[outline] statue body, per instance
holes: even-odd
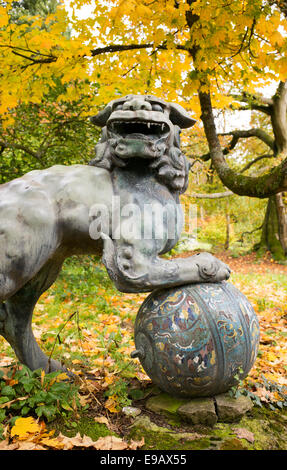
[[[36,343],[31,328],[33,309],[39,297],[55,280],[65,259],[76,254],[100,254],[111,278],[121,292],[148,292],[158,288],[170,287],[199,282],[218,282],[228,278],[231,272],[226,265],[206,252],[183,259],[169,260],[158,257],[167,252],[178,242],[182,227],[182,216],[178,197],[187,188],[188,174],[188,163],[179,148],[179,128],[192,126],[193,121],[182,108],[150,96],[129,96],[113,101],[100,113],[92,119],[95,124],[103,127],[102,138],[96,147],[96,158],[88,165],[56,166],[43,170],[35,170],[0,187],[0,332],[13,347],[20,361],[32,369],[56,370],[62,367],[59,362],[48,359]],[[152,207],[164,207],[164,217],[155,217]],[[100,209],[105,210],[104,224],[102,214]]]

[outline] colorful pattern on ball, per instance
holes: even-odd
[[[245,377],[252,367],[256,358],[259,344],[259,325],[257,317],[251,305],[244,295],[230,283],[224,282],[213,284],[194,284],[171,289],[157,290],[150,294],[143,303],[138,313],[135,324],[135,340],[136,348],[144,351],[144,355],[141,359],[142,366],[155,384],[165,391],[173,395],[186,397],[213,396],[228,390],[235,384],[235,376],[239,374],[241,378]]]

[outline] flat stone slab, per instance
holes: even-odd
[[[232,397],[227,393],[211,397],[195,398],[191,399],[179,398],[174,397],[165,393],[160,393],[159,395],[149,398],[146,403],[146,408],[150,411],[168,416],[176,416],[192,424],[202,424],[212,427],[218,422],[223,422],[228,423],[237,422],[247,412],[253,407],[251,399],[243,395],[236,398]]]
[[[146,408],[151,411],[168,415],[173,415],[177,414],[177,410],[183,405],[189,402],[189,399],[179,398],[174,397],[166,393],[160,393],[159,395],[149,398],[146,403]]]
[[[216,405],[216,409],[219,421],[228,423],[237,421],[253,407],[252,401],[249,397],[241,395],[236,398],[230,397],[229,393],[224,393],[215,397]]]
[[[213,398],[196,398],[179,407],[177,413],[182,417],[193,424],[203,424],[212,427],[215,425],[218,420],[215,407]]]

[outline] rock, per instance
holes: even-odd
[[[189,400],[182,398],[176,398],[165,393],[160,394],[152,397],[147,400],[146,404],[146,408],[151,411],[158,413],[161,413],[167,415],[176,415],[178,408],[188,402]]]
[[[141,410],[139,408],[128,406],[122,408],[122,412],[127,416],[131,417],[135,417],[141,414]]]
[[[130,429],[136,428],[144,430],[149,432],[162,433],[168,433],[173,432],[169,429],[164,427],[159,426],[152,422],[148,416],[138,416],[130,427]]]
[[[214,404],[213,398],[196,398],[189,401],[185,404],[179,407],[177,411],[179,415],[185,419],[193,424],[203,424],[212,427],[217,423],[217,417]]]
[[[236,398],[230,397],[229,393],[218,395],[215,397],[217,414],[219,422],[231,422],[238,421],[246,413],[250,410],[253,406],[252,402],[250,398],[242,395]]]
[[[134,423],[130,427],[130,429],[136,429],[150,433],[155,433],[158,435],[162,434],[166,436],[169,436],[176,440],[192,441],[202,439],[206,437],[206,435],[193,432],[194,433],[187,433],[189,432],[181,433],[173,430],[162,426],[158,426],[158,425],[152,422],[148,416],[140,416],[135,419]]]

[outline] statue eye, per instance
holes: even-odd
[[[119,110],[123,109],[123,104],[119,104],[115,106],[115,110]]]
[[[152,104],[152,110],[160,112],[163,112],[163,108],[158,104]]]

